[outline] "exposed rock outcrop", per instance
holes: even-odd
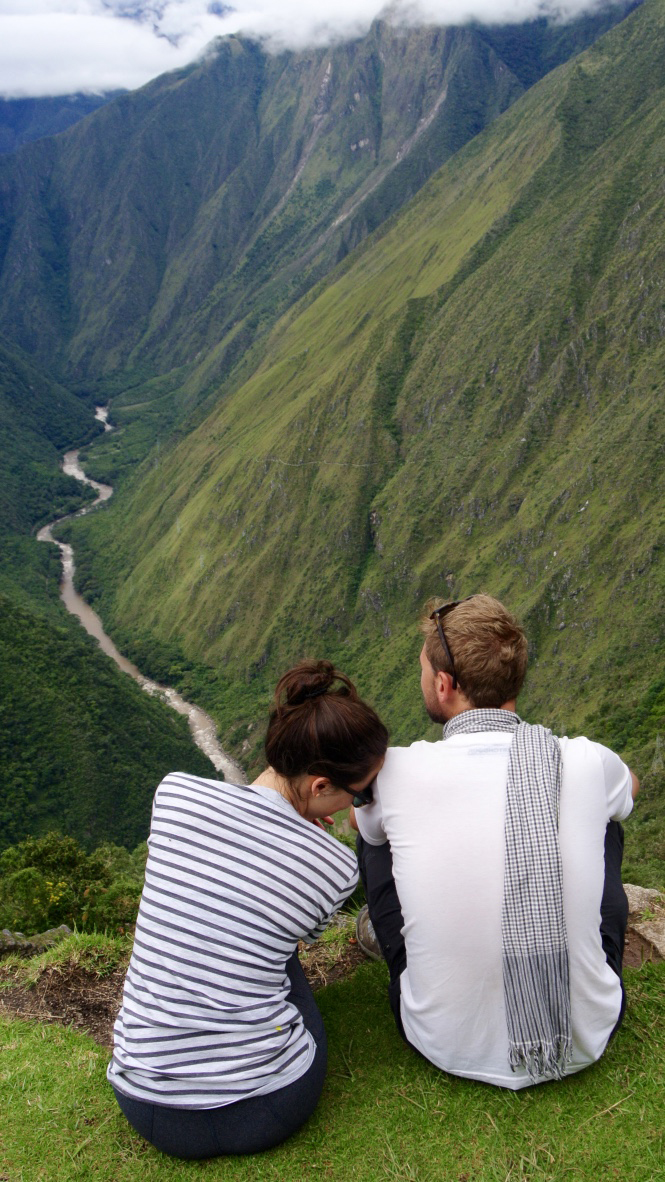
[[[17,954],[21,956],[28,957],[39,954],[72,934],[71,930],[67,925],[63,924],[58,927],[44,932],[26,937],[22,932],[12,932],[8,929],[3,929],[0,933],[0,957],[11,954]]]
[[[638,934],[651,948],[651,956],[646,952],[646,959],[661,960],[665,959],[665,896],[659,891],[624,883],[629,906],[628,930]]]

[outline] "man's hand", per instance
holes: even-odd
[[[356,819],[355,810],[353,804],[350,808],[348,818],[351,828],[358,832],[359,832],[358,824]]]
[[[638,780],[635,774],[631,770],[630,772],[632,783],[632,799],[634,800],[639,791],[640,785]]]

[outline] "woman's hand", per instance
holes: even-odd
[[[320,818],[310,818],[311,822],[315,825],[321,828],[325,831],[327,826],[332,826],[334,823],[333,816],[327,815]]]

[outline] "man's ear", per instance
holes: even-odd
[[[439,703],[443,705],[449,701],[454,692],[452,688],[452,675],[443,671],[437,671],[435,675],[435,690]]]
[[[453,675],[447,672],[437,671],[435,679],[435,690],[439,706],[458,714],[460,710],[473,709],[473,701],[469,699],[459,685],[453,690]]]

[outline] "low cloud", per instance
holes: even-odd
[[[398,24],[460,24],[472,19],[488,23],[521,22],[541,15],[564,20],[606,6],[607,0],[394,0],[386,5],[385,0],[234,0],[232,9],[220,0],[0,0],[0,94],[4,97],[52,96],[80,92],[101,93],[120,88],[133,89],[166,71],[182,67],[201,55],[213,37],[238,32],[261,39],[272,50],[318,46],[364,35],[379,15]]]
[[[50,96],[80,92],[101,93],[120,88],[133,89],[166,71],[186,65],[200,54],[207,43],[222,32],[220,17],[200,0],[167,0],[163,3],[130,3],[125,0],[10,0],[0,0],[0,93],[4,97]]]

